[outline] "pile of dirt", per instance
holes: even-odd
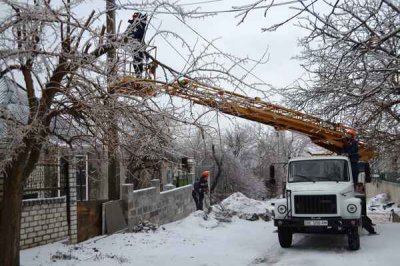
[[[53,255],[51,257],[52,262],[55,262],[59,260],[74,260],[78,259],[70,254],[68,254],[58,251]]]
[[[158,225],[156,224],[154,224],[146,220],[142,221],[141,220],[138,224],[134,225],[132,231],[136,233],[141,232],[147,232],[145,233],[152,231],[156,231],[158,229]]]

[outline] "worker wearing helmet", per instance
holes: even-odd
[[[125,33],[131,39],[131,43],[133,48],[133,64],[136,76],[141,78],[144,68],[145,50],[144,39],[147,22],[147,14],[143,14],[138,12],[132,14],[132,19],[128,20],[129,25]]]
[[[358,163],[359,159],[358,148],[358,142],[356,139],[356,132],[352,129],[348,129],[346,132],[344,145],[343,146],[343,153],[347,155],[349,157],[351,164],[353,180],[355,186],[358,182]]]
[[[359,171],[358,166],[359,157],[358,150],[358,142],[356,139],[356,132],[352,129],[347,129],[345,137],[345,142],[343,146],[343,153],[349,157],[351,165],[353,180],[354,185],[357,192],[360,192],[358,181],[358,175]],[[362,227],[367,230],[371,234],[376,234],[376,232],[372,225],[373,225],[371,220],[366,213],[366,209],[362,208]],[[365,205],[365,197],[361,197],[362,205]]]
[[[194,183],[194,188],[192,192],[192,196],[195,202],[197,211],[198,210],[203,210],[203,205],[204,197],[205,193],[208,193],[208,183],[209,171],[204,171],[199,179],[199,180]]]
[[[128,20],[129,25],[128,27],[127,34],[131,37],[139,42],[142,42],[145,34],[145,30],[147,22],[147,14],[143,14],[138,12],[134,12],[132,16],[132,19]]]

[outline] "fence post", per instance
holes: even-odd
[[[64,157],[62,157],[61,163],[63,171],[67,178],[66,183],[66,197],[68,228],[69,242],[72,244],[77,243],[77,203],[76,182],[76,178],[75,159],[72,155],[68,160]]]

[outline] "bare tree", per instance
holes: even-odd
[[[282,191],[282,186],[285,179],[285,164],[289,158],[296,156],[304,155],[309,147],[314,146],[308,138],[300,135],[281,132],[275,132],[267,126],[250,123],[238,123],[232,128],[227,130],[219,135],[217,130],[209,130],[202,134],[197,134],[192,138],[183,138],[186,140],[176,144],[182,147],[181,152],[196,159],[196,168],[212,170],[211,188],[216,200],[220,200],[234,192],[239,191],[250,197],[257,198],[278,196]],[[274,164],[276,167],[276,178],[275,183],[271,184],[269,174],[269,167]]]
[[[304,68],[309,72],[309,79],[301,80],[288,92],[283,93],[287,98],[286,104],[292,107],[334,122],[343,123],[357,128],[360,138],[379,149],[383,146],[382,152],[398,156],[400,143],[399,139],[400,119],[399,106],[400,102],[399,95],[400,81],[399,76],[400,6],[398,1],[386,0],[370,0],[350,1],[334,0],[330,1],[314,0],[301,0],[278,3],[274,1],[255,1],[235,9],[242,11],[236,16],[241,19],[239,23],[243,23],[249,13],[261,8],[265,10],[265,17],[272,7],[278,5],[290,5],[293,13],[284,18],[280,22],[261,28],[265,32],[278,30],[281,26],[294,22],[298,22],[298,26],[306,32],[307,36],[301,39],[299,43],[304,48],[302,54],[298,58],[304,62]]]
[[[252,138],[251,134],[249,134],[250,127],[247,126],[235,125],[233,130],[228,130],[226,134],[226,144],[228,149],[232,151],[234,157],[244,156],[244,153],[248,150],[252,143]]]
[[[323,13],[317,12],[318,8],[313,8],[303,5],[305,16],[299,20],[299,26],[310,33],[299,42],[304,49],[303,53],[299,58],[304,61],[305,69],[309,72],[312,79],[294,88],[289,95],[289,102],[296,107],[333,121],[345,123],[358,128],[361,135],[365,139],[373,140],[377,143],[385,142],[399,147],[400,133],[400,63],[399,59],[400,51],[400,5],[398,1],[382,0],[383,1],[366,0],[364,1],[334,1],[325,3],[322,8],[327,11]]]

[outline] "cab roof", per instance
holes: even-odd
[[[289,160],[289,162],[295,161],[299,161],[320,160],[332,160],[334,159],[339,160],[337,159],[345,160],[349,161],[348,157],[344,156],[338,156],[328,155],[324,155],[322,156],[318,156],[300,157],[294,158]]]

